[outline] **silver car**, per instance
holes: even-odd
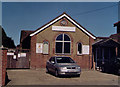
[[[74,62],[75,61],[71,59],[73,58],[67,57],[62,57],[54,56],[56,57],[52,57],[47,61],[46,66],[46,72],[50,72],[54,73],[56,77],[60,76],[61,75],[71,75],[69,76],[73,75],[80,76],[81,70],[80,66],[79,66]]]

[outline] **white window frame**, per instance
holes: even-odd
[[[44,53],[44,50],[43,50],[43,54],[49,54],[49,42],[47,41],[45,41],[43,43],[43,49],[44,49],[44,46],[45,42],[47,42],[48,46],[48,53]]]
[[[58,35],[55,40],[55,54],[71,54],[71,39],[69,35],[67,34],[62,33],[63,35],[63,40],[61,41],[56,41],[56,40],[59,35],[62,35],[60,34]],[[62,53],[56,53],[56,42],[62,42],[63,43],[62,48]],[[64,42],[69,42],[70,44],[70,53],[64,53]],[[70,41],[64,41],[64,35],[67,35],[70,39]]]

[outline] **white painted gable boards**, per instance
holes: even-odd
[[[38,33],[45,29],[56,22],[64,17],[66,18],[76,26],[85,33],[89,36],[94,39],[96,39],[96,37],[90,33],[80,25],[71,18],[65,13],[60,16],[56,18],[55,19],[44,26],[40,28],[31,34],[29,35],[32,36],[33,36]],[[72,32],[74,30],[75,32],[75,29],[73,28],[71,28]],[[55,26],[53,29],[54,31],[56,29],[57,30]],[[65,27],[64,26],[64,28],[65,28]],[[66,26],[66,28],[67,28],[67,27]],[[64,32],[64,29],[63,30]]]

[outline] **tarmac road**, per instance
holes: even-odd
[[[8,77],[11,81],[6,85],[118,85],[118,76],[116,75],[108,74],[97,71],[91,70],[82,70],[81,75],[80,77],[75,77],[63,78],[65,77],[59,78],[54,76],[50,74],[47,74],[45,71],[45,69],[36,70],[32,70],[28,69],[26,70],[23,69],[19,70],[7,70],[8,76]]]

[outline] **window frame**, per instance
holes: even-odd
[[[44,46],[45,42],[47,43],[48,47],[48,53],[45,53],[43,52],[44,55],[48,55],[49,53],[49,42],[48,41],[43,41],[43,48],[44,50]]]
[[[82,45],[84,45],[80,42],[78,42],[77,45],[77,55],[83,55],[82,49]],[[81,53],[78,53],[78,45],[81,44]]]
[[[56,40],[59,35],[61,35],[61,34],[57,35],[56,39],[55,40],[55,54],[64,54],[62,55],[66,54],[70,55],[71,53],[71,39],[69,35],[64,33],[61,33],[63,34],[63,38],[62,36],[63,40],[62,41]],[[57,53],[56,50],[56,42],[61,42],[62,44],[62,53]],[[66,42],[70,43],[70,53],[64,53],[64,48],[65,44],[64,46],[65,43]],[[64,35],[67,35],[69,37],[70,41],[64,41]]]

